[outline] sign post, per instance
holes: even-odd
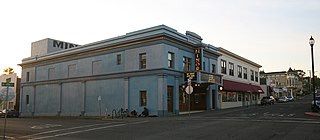
[[[191,81],[192,80],[188,79],[188,85],[185,90],[185,91],[188,95],[189,101],[188,99],[189,104],[189,108],[188,106],[189,110],[189,117],[191,113],[191,111],[190,113],[191,107],[191,96],[190,96],[193,91],[193,87],[191,85]]]
[[[7,78],[9,79],[6,79],[6,82],[2,82],[1,84],[2,86],[6,86],[6,91],[4,101],[5,99],[5,109],[6,107],[5,111],[5,115],[4,128],[3,135],[3,139],[6,139],[6,134],[5,136],[6,130],[6,122],[7,118],[8,106],[8,99],[9,87],[14,87],[14,83],[9,83],[11,82],[11,78]]]

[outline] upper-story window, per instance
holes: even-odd
[[[251,76],[251,81],[254,81],[254,71],[252,70],[250,70]]]
[[[30,72],[27,72],[26,75],[26,82],[29,82],[30,80]]]
[[[243,67],[243,75],[244,79],[245,79],[249,78],[247,76],[247,68]]]
[[[238,64],[238,78],[242,78],[242,66],[239,66]]]
[[[203,71],[207,70],[206,69],[206,64],[207,63],[203,62]]]
[[[211,71],[212,73],[216,73],[215,69],[217,69],[215,67],[217,66],[214,64],[212,64],[212,68]]]
[[[191,71],[191,58],[185,57],[183,57],[183,67],[184,71]]]
[[[168,68],[174,68],[174,53],[170,52],[168,52]]]
[[[258,73],[259,72],[255,71],[255,82],[258,82]]]
[[[141,69],[145,69],[146,67],[146,53],[143,53],[139,54],[140,70]]]
[[[121,54],[117,54],[117,65],[120,65],[122,61],[121,56]]]
[[[230,62],[229,63],[229,75],[234,76],[234,64]]]
[[[221,60],[221,72],[222,74],[226,74],[226,61],[225,60]]]

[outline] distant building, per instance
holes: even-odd
[[[23,59],[21,64],[22,70],[21,98],[20,111],[22,116],[97,116],[101,114],[111,114],[113,111],[123,109],[135,110],[141,113],[145,106],[149,109],[150,115],[164,116],[173,115],[177,115],[181,112],[188,111],[189,99],[185,91],[188,79],[192,80],[193,92],[191,95],[191,110],[209,110],[218,108],[220,105],[218,99],[218,92],[217,88],[221,83],[221,75],[216,73],[216,67],[210,67],[218,65],[218,58],[221,54],[217,52],[217,48],[208,44],[202,43],[202,37],[188,30],[186,34],[182,34],[171,28],[164,25],[153,27],[129,33],[125,35],[83,45],[77,45],[51,39],[45,39],[32,43],[32,47],[31,57]]]
[[[267,73],[263,71],[260,72],[260,75],[262,79],[269,79],[270,81],[270,86],[272,90],[272,93],[270,93],[276,97],[287,96],[292,96],[296,97],[298,95],[302,95],[303,91],[303,77],[305,74],[306,73],[301,70],[292,70],[290,67],[288,71],[269,72]]]
[[[14,83],[14,87],[8,87],[11,88],[12,88],[13,92],[14,90],[15,96],[12,100],[11,99],[8,103],[8,109],[12,109],[19,110],[20,96],[20,83],[21,79],[19,78],[18,77],[16,73],[12,73],[14,74],[1,75],[0,78],[0,83],[5,82],[6,82],[6,79],[10,79],[12,81],[9,83]],[[1,106],[0,104],[1,110],[6,109],[6,107],[5,102],[1,100]],[[7,87],[1,87],[1,90],[4,89],[8,88]]]
[[[224,108],[254,105],[260,103],[260,94],[263,94],[263,91],[260,86],[259,69],[261,65],[240,56],[220,47],[217,51],[222,54],[217,61],[219,61],[218,72],[219,74],[223,75],[223,85],[224,89],[221,91],[219,91],[219,99],[222,110]]]

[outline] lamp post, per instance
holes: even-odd
[[[309,41],[309,43],[311,47],[311,52],[312,66],[312,85],[313,97],[313,101],[314,105],[313,103],[315,109],[316,109],[316,105],[315,94],[315,84],[314,69],[314,60],[313,51],[313,47],[315,43],[315,41],[312,37],[312,35]]]

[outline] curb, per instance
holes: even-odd
[[[320,114],[319,113],[309,112],[305,112],[305,116],[319,117],[320,117]]]

